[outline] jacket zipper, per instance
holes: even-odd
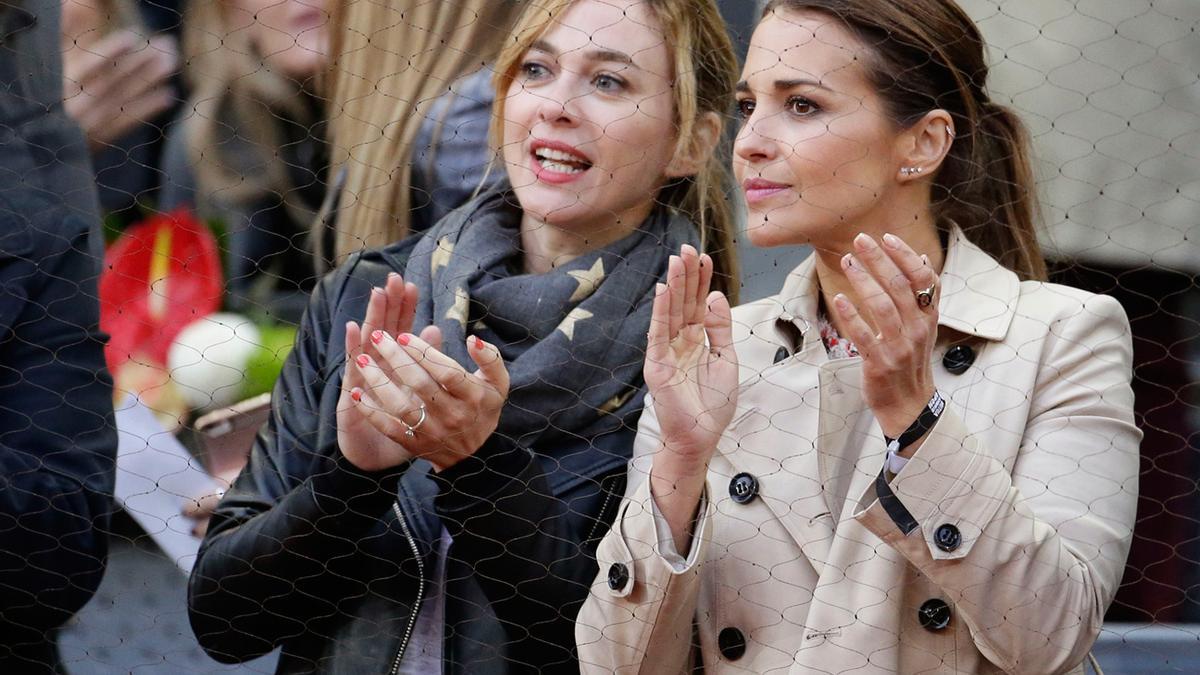
[[[425,583],[424,564],[415,540],[399,505],[398,501],[393,503],[392,507],[398,519],[406,539],[412,551],[418,567],[418,583],[417,596],[401,643],[394,660],[392,667],[389,672],[393,675],[398,674],[402,658],[405,652],[416,623],[425,592]]]

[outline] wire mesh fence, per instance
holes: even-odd
[[[1200,671],[1200,7],[1194,0],[775,0],[474,0],[394,2],[379,0],[0,0],[0,670],[16,672],[662,672],[1164,672]]]

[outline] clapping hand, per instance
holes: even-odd
[[[669,261],[667,283],[658,285],[654,302],[644,372],[661,430],[662,447],[654,459],[650,487],[660,510],[670,523],[679,551],[686,550],[690,534],[690,523],[700,497],[709,460],[735,411],[739,367],[732,342],[732,317],[728,301],[720,291],[709,292],[714,267],[708,255],[698,255],[696,249],[686,245]]]

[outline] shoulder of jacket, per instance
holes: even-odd
[[[1111,327],[1119,333],[1129,333],[1129,321],[1125,310],[1115,298],[1056,283],[1033,281],[1023,281],[1020,285],[1020,293],[1017,301],[1016,316],[1018,323],[1013,328],[1023,327],[1027,330],[1060,334],[1079,332],[1083,334],[1102,326]],[[1072,329],[1064,329],[1064,325],[1071,325]]]

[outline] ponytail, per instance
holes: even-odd
[[[1029,135],[1025,126],[1013,110],[985,100],[977,109],[976,124],[969,138],[957,138],[944,171],[937,178],[935,195],[940,193],[944,198],[935,201],[934,209],[940,223],[952,221],[960,225],[969,239],[1022,279],[1046,280],[1047,271],[1034,226],[1039,217],[1030,152]]]

